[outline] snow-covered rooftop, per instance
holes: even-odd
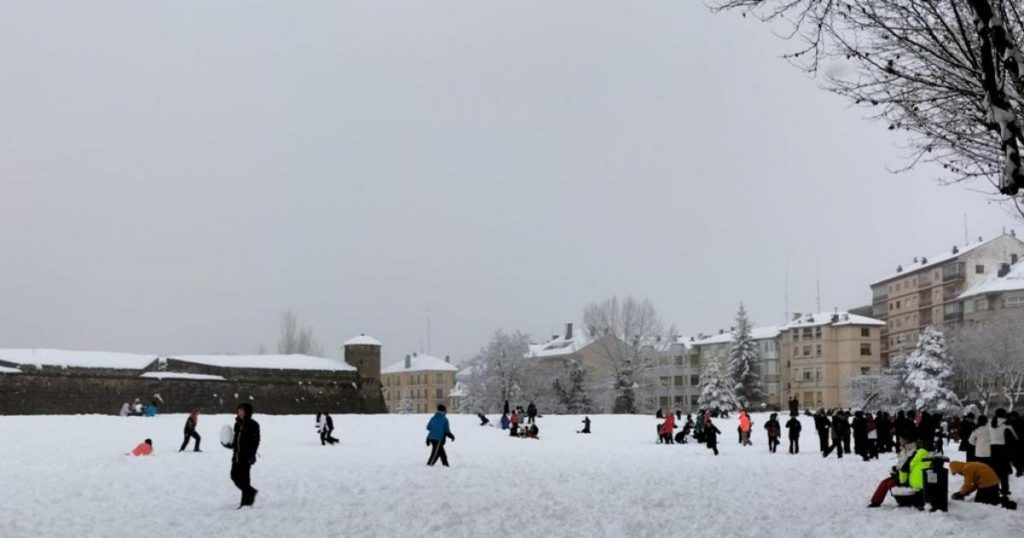
[[[390,365],[381,370],[381,374],[388,374],[418,371],[458,371],[457,367],[442,359],[428,355],[420,354],[415,354],[409,357],[410,366],[407,369],[404,359]]]
[[[145,372],[139,376],[143,378],[151,378],[160,380],[165,379],[203,380],[216,381],[225,381],[224,377],[217,375],[201,374],[177,372],[170,372],[154,371],[152,372]]]
[[[885,322],[880,320],[864,316],[856,315],[841,311],[839,312],[826,312],[811,314],[803,314],[797,319],[792,321],[785,326],[786,329],[829,325],[837,326],[854,325],[884,326]],[[832,318],[836,318],[834,322]]]
[[[157,359],[157,355],[132,354],[128,353],[47,349],[0,349],[0,360],[22,365],[53,366],[80,368],[135,369],[141,370]]]
[[[1008,233],[994,237],[988,240],[982,241],[966,246],[957,246],[958,252],[954,253],[952,248],[934,256],[922,257],[911,263],[902,265],[902,271],[895,272],[873,282],[872,285],[876,285],[887,281],[893,279],[905,276],[910,273],[926,268],[937,266],[954,259],[984,245],[996,240]]]
[[[588,336],[582,333],[578,333],[569,338],[565,338],[565,335],[561,335],[549,341],[538,344],[530,344],[526,358],[537,358],[552,357],[572,354],[592,343],[592,339]]]
[[[370,336],[368,336],[364,333],[350,339],[343,343],[344,346],[357,345],[366,345],[382,347],[381,342]]]
[[[17,374],[21,373],[20,369],[1,366],[0,367],[0,374]]]
[[[767,326],[765,327],[755,327],[751,328],[751,338],[755,340],[773,339],[779,336],[784,327],[778,326]],[[698,339],[688,344],[693,345],[711,345],[732,342],[734,337],[734,332],[726,332],[718,334],[702,339]]]
[[[963,299],[984,294],[1011,291],[1024,290],[1024,261],[1021,261],[1011,267],[1009,272],[1005,275],[1001,277],[995,275],[984,280],[974,285],[959,296],[958,299]]]
[[[168,358],[184,362],[227,368],[278,369],[295,370],[340,371],[355,371],[355,368],[342,361],[304,355],[293,354],[291,355],[182,355],[168,356]]]

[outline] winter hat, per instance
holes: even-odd
[[[144,442],[149,445],[152,445],[152,443],[151,439],[146,438]]]
[[[437,411],[440,412],[446,412],[446,406],[443,404],[438,404],[437,407]]]
[[[244,410],[246,418],[251,418],[253,413],[253,409],[251,404],[247,402],[242,402],[244,403],[239,404],[238,408]]]

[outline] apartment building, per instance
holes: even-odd
[[[786,380],[782,398],[787,401],[795,395],[803,408],[832,408],[849,406],[848,380],[853,376],[879,373],[882,367],[880,351],[881,331],[885,325],[883,321],[846,312],[806,314],[795,314],[794,319],[781,330],[780,345],[781,353],[784,357],[782,377]]]
[[[996,274],[971,287],[959,296],[963,317],[965,323],[982,323],[1006,320],[1024,320],[1024,261],[1011,265],[1003,263]]]
[[[399,412],[403,400],[408,399],[412,404],[413,412],[422,413],[434,412],[438,403],[452,408],[449,396],[455,386],[455,374],[458,370],[451,362],[448,356],[443,359],[427,355],[413,353],[402,360],[382,369],[380,373],[383,394],[389,412],[394,413]]]
[[[1024,254],[1024,243],[1013,232],[962,246],[953,246],[946,251],[933,256],[916,258],[909,264],[898,266],[895,272],[871,284],[873,302],[872,317],[885,323],[881,336],[881,361],[888,366],[890,358],[909,351],[916,345],[919,334],[928,326],[940,328],[946,325],[960,323],[964,318],[964,303],[961,297],[967,290],[994,276],[1004,264],[1014,265]]]
[[[653,398],[657,407],[667,411],[676,409],[689,412],[696,409],[697,401],[700,391],[699,385],[701,368],[699,355],[693,345],[695,339],[691,337],[680,337],[662,346],[656,347],[653,359],[654,363],[653,374],[655,381],[653,388]]]

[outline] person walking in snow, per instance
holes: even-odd
[[[198,413],[194,409],[187,418],[184,427],[184,439],[178,452],[184,451],[187,447],[191,439],[195,438],[195,443],[194,452],[200,452],[200,443],[201,439],[200,435],[196,432],[196,428],[198,419]]]
[[[582,422],[584,426],[582,430],[577,432],[577,433],[586,434],[590,434],[591,432],[590,428],[591,422],[591,421],[588,416],[585,416],[585,417]]]
[[[861,456],[866,461],[869,459],[866,454],[867,452],[867,432],[864,415],[862,411],[857,411],[854,415],[852,423],[853,440],[854,442],[853,446],[855,454]]]
[[[434,466],[439,458],[444,467],[449,467],[449,463],[447,457],[444,447],[445,442],[448,438],[454,443],[455,437],[450,431],[450,427],[449,422],[446,416],[446,407],[442,404],[438,404],[436,413],[432,416],[427,425],[428,434],[427,439],[427,446],[431,447],[431,454],[427,462],[427,466]]]
[[[988,418],[984,414],[978,417],[977,424],[969,437],[968,442],[972,447],[973,461],[979,461],[988,464],[991,460],[991,433],[988,424]]]
[[[713,423],[710,417],[706,417],[703,429],[703,434],[706,442],[707,448],[712,450],[715,456],[719,455],[717,447],[717,437],[721,432]]]
[[[511,414],[510,421],[510,436],[515,437],[519,435],[519,416],[516,411],[513,410]]]
[[[665,416],[664,422],[661,426],[661,441],[667,444],[674,444],[675,417],[670,413]]]
[[[528,405],[527,410],[527,416],[528,418],[527,423],[532,425],[535,424],[535,420],[537,416],[537,408],[535,404],[531,401]]]
[[[845,411],[840,410],[837,415],[840,419],[839,423],[840,429],[840,433],[843,445],[844,452],[848,454],[851,453],[851,434],[850,415]]]
[[[752,423],[747,411],[744,409],[739,412],[739,419],[740,441],[742,446],[751,446],[750,435],[751,433]]]
[[[332,417],[327,412],[317,412],[317,431],[320,433],[321,446],[328,444],[333,445],[339,442],[339,440],[333,437],[334,426]]]
[[[844,451],[842,433],[842,425],[843,419],[841,413],[836,413],[833,417],[831,431],[831,436],[832,444],[822,454],[822,458],[827,458],[834,449],[837,453],[837,458],[842,459]]]
[[[828,450],[829,444],[829,421],[823,409],[819,409],[814,416],[815,428],[819,438],[820,450],[823,454]]]
[[[799,440],[802,427],[797,413],[793,413],[787,422],[786,425],[788,431],[789,447],[789,454],[799,454]]]
[[[771,413],[769,419],[765,424],[766,434],[767,432],[769,450],[771,453],[775,453],[778,445],[780,444],[781,428],[779,421],[777,419],[777,413]]]
[[[241,492],[241,501],[239,507],[253,506],[258,490],[251,486],[251,467],[256,463],[257,453],[261,439],[259,423],[252,418],[253,412],[252,405],[246,401],[237,406],[233,440],[229,448],[233,448],[231,471],[230,475],[233,483]]]
[[[991,459],[990,465],[997,474],[1001,484],[1001,491],[1004,496],[1010,496],[1009,477],[1012,471],[1011,462],[1011,449],[1018,441],[1012,428],[1007,423],[1008,415],[1005,409],[1001,408],[996,411],[990,427]]]

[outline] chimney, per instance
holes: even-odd
[[[411,359],[410,355],[406,354],[404,362],[405,369],[410,369],[411,367]]]
[[[916,257],[913,258],[913,263],[918,263],[918,258]]]
[[[983,240],[982,236],[978,236],[978,241],[979,243],[983,242]]]
[[[802,314],[799,312],[794,312],[792,317],[792,321],[797,321],[801,318]]]
[[[954,245],[952,249],[952,254],[954,254],[954,255],[959,253],[959,251],[958,247]]]
[[[719,333],[717,334],[721,335],[724,334],[724,330],[723,329],[719,329]]]
[[[559,335],[555,334],[556,335],[552,335],[551,339],[552,341],[557,340],[559,339]]]
[[[897,269],[897,273],[901,273],[903,270],[902,265],[898,265]]]
[[[1001,263],[1000,266],[997,276],[999,277],[1003,277],[1010,272],[1010,265],[1006,263]]]
[[[449,364],[450,364],[450,355],[446,355],[445,358],[445,362]]]
[[[836,313],[832,315],[831,320],[832,323],[837,323],[840,319],[840,317],[838,313]]]
[[[571,323],[566,323],[565,338],[567,340],[571,340],[573,337],[573,324]]]
[[[923,257],[921,259],[921,263],[923,264],[927,264],[927,258]]]

